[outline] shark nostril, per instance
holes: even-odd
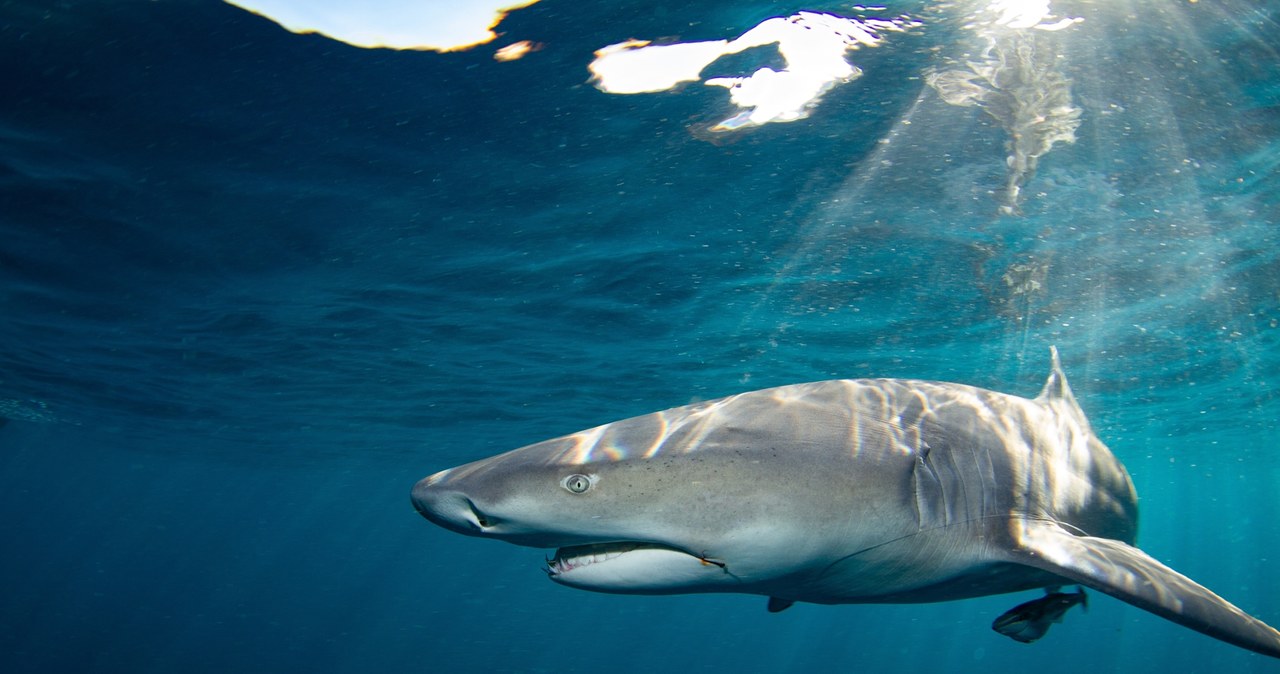
[[[427,478],[415,485],[412,495],[412,502],[416,510],[427,519],[444,527],[464,532],[474,531],[486,532],[499,522],[495,518],[484,513],[465,495],[440,484],[432,478]]]
[[[476,507],[475,504],[468,501],[468,505],[476,523],[480,529],[488,529],[495,525],[498,522],[493,518],[488,516]]]

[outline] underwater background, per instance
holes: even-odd
[[[850,13],[841,3],[544,1],[508,16],[496,43],[458,52],[364,50],[318,35],[296,35],[261,17],[214,0],[0,2],[0,579],[0,672],[593,672],[980,671],[1277,672],[1280,665],[1099,594],[1036,644],[1019,644],[991,632],[991,620],[1036,592],[931,605],[798,606],[774,616],[755,595],[635,597],[582,593],[545,580],[540,551],[454,535],[425,522],[408,503],[411,485],[434,471],[616,419],[762,387],[847,376],[951,380],[1031,397],[1040,390],[1053,344],[1098,435],[1130,469],[1141,499],[1140,546],[1268,623],[1280,624],[1280,466],[1276,440],[1280,402],[1280,8],[1269,2],[1163,0],[1054,3],[1054,13],[1085,20],[1052,35],[1054,76],[1022,73],[1019,86],[1069,86],[1079,125],[1007,189],[1020,137],[1045,117],[1004,117],[994,105],[951,105],[930,86],[928,73],[973,60],[982,48],[957,3],[904,2],[858,12],[913,16],[921,25],[849,55],[863,75],[830,91],[805,119],[721,133],[709,128],[732,113],[724,90],[695,83],[654,94],[610,95],[589,82],[593,51],[628,39],[731,40],[767,18],[806,10]],[[777,64],[776,54],[740,53],[714,66],[734,75]],[[493,49],[523,39],[540,47],[517,61],[495,61]]]

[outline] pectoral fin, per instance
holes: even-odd
[[[792,600],[781,599],[776,597],[770,597],[768,601],[767,608],[768,612],[773,613],[778,613],[792,606],[795,602]]]
[[[1013,532],[1020,545],[1012,551],[1012,561],[1047,571],[1107,594],[1167,619],[1226,642],[1263,654],[1280,658],[1280,632],[1244,612],[1204,587],[1164,565],[1138,549],[1116,540],[1073,535],[1055,523],[1029,521],[1017,523]]]
[[[1082,588],[1078,588],[1077,592],[1069,594],[1058,592],[1058,588],[1047,588],[1046,595],[1038,599],[1020,604],[1001,615],[992,624],[992,629],[1021,643],[1032,643],[1045,636],[1052,625],[1063,621],[1065,613],[1078,603],[1087,609],[1087,596]]]

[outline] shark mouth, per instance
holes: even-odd
[[[558,549],[553,557],[546,560],[548,575],[555,576],[570,572],[576,569],[613,560],[627,553],[644,548],[652,548],[680,552],[666,546],[636,542],[613,542],[566,547]]]
[[[604,565],[626,556],[628,561],[646,559],[656,561],[665,561],[676,557],[703,566],[727,571],[725,563],[668,546],[654,543],[634,542],[623,541],[575,546],[558,549],[553,557],[546,560],[546,571],[553,579],[598,565]]]

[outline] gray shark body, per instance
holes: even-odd
[[[455,532],[557,550],[547,569],[552,581],[601,592],[648,594],[732,592],[768,595],[770,611],[795,603],[900,603],[944,601],[1075,583],[1090,587],[1218,639],[1280,658],[1280,633],[1134,547],[1138,508],[1132,483],[1123,466],[1095,436],[1068,385],[1054,351],[1052,372],[1038,398],[1028,399],[958,384],[894,379],[836,380],[759,390],[615,422],[430,475],[413,487],[413,503],[428,520]]]

